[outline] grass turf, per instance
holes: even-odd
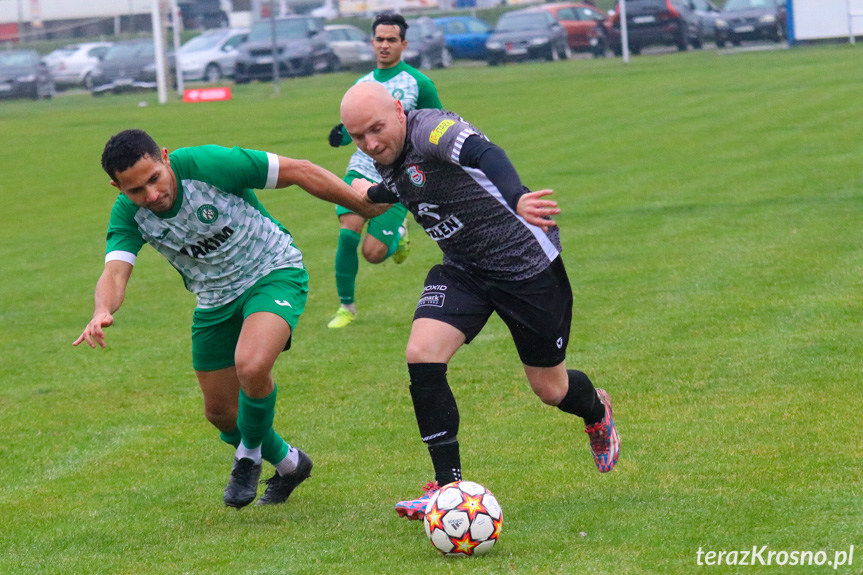
[[[194,301],[172,269],[149,247],[143,250],[105,351],[70,346],[91,315],[93,287],[102,267],[105,225],[114,196],[98,161],[109,134],[128,127],[143,127],[167,148],[210,143],[245,146],[313,160],[341,175],[349,152],[325,145],[342,94],[354,76],[339,74],[283,82],[277,98],[268,84],[235,87],[231,103],[159,106],[153,94],[101,98],[67,95],[50,102],[4,102],[0,108],[2,199],[0,314],[0,428],[0,573],[428,574],[451,573],[689,573],[696,569],[696,551],[749,549],[839,551],[861,544],[861,440],[856,418],[861,409],[861,182],[860,47],[829,46],[760,53],[688,53],[634,59],[628,67],[612,59],[432,71],[445,106],[461,113],[507,150],[527,186],[556,189],[566,264],[577,297],[568,365],[582,369],[611,393],[624,448],[617,469],[607,476],[596,473],[577,422],[535,400],[527,386],[508,333],[497,319],[451,363],[450,378],[462,411],[461,438],[465,475],[496,493],[506,515],[501,542],[488,556],[465,561],[444,560],[427,543],[420,524],[397,520],[391,504],[415,493],[432,472],[413,419],[402,352],[424,273],[441,255],[415,227],[411,257],[401,266],[361,264],[358,286],[359,321],[336,334],[324,326],[337,305],[332,271],[337,228],[333,208],[295,189],[259,192],[264,205],[293,232],[311,274],[310,300],[291,349],[277,364],[277,430],[315,458],[314,476],[282,508],[232,510],[220,504],[232,457],[202,416],[202,401],[190,366],[189,323]],[[811,572],[814,568],[773,566],[745,572]]]

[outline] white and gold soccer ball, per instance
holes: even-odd
[[[434,547],[447,556],[465,557],[486,553],[492,548],[499,538],[503,521],[501,506],[493,494],[480,484],[469,481],[460,481],[445,485],[432,496],[425,509],[424,526],[426,534]]]

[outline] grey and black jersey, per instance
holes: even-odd
[[[459,160],[462,145],[469,136],[475,135],[486,138],[481,132],[454,113],[435,109],[424,109],[407,112],[406,140],[403,154],[390,166],[375,163],[385,185],[413,215],[429,236],[437,242],[444,255],[443,263],[493,279],[516,281],[532,277],[546,269],[559,254],[560,248],[558,227],[550,227],[548,232],[528,223],[510,207],[497,188],[481,170],[460,165]]]

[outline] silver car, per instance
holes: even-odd
[[[92,88],[92,74],[100,60],[112,45],[112,42],[93,42],[89,43],[71,44],[57,49],[48,54],[44,59],[49,68],[58,88],[82,86],[88,89]]]
[[[211,30],[193,38],[180,47],[179,54],[179,60],[184,80],[192,81],[197,80],[203,80],[210,83],[214,83],[225,77],[233,77],[239,46],[247,39],[249,30],[242,28],[223,28]]]
[[[328,39],[328,43],[338,59],[338,68],[345,69],[368,70],[374,68],[376,64],[375,54],[371,46],[370,36],[355,26],[349,25],[326,25],[325,29]]]

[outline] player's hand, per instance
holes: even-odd
[[[540,199],[553,193],[553,190],[547,189],[537,191],[524,194],[519,199],[517,206],[517,214],[523,218],[530,224],[540,227],[544,232],[548,231],[549,227],[558,225],[549,217],[561,213],[561,211],[556,201],[543,199]]]
[[[356,178],[352,180],[351,187],[355,190],[366,196],[366,201],[368,201],[366,193],[374,184],[370,181],[362,178]]]
[[[329,145],[332,147],[337,148],[342,145],[343,137],[343,124],[340,123],[333,128],[329,134]]]
[[[357,178],[352,181],[351,187],[360,194],[364,202],[362,213],[360,215],[368,219],[375,217],[382,214],[392,207],[393,204],[377,203],[371,201],[368,197],[367,191],[375,184],[372,182],[361,178]]]
[[[104,328],[112,326],[114,320],[112,314],[103,311],[103,313],[95,314],[81,335],[73,342],[73,346],[77,346],[85,340],[91,348],[95,348],[97,343],[103,348],[106,348]]]

